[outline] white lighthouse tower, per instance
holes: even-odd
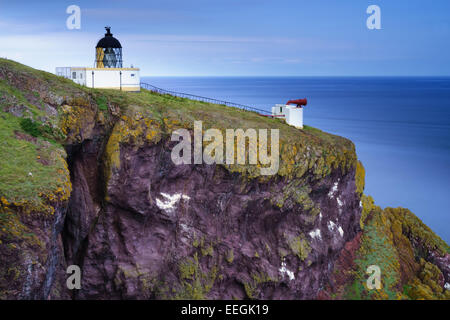
[[[140,81],[139,68],[123,68],[122,51],[121,43],[116,39],[110,31],[111,27],[105,27],[106,33],[103,38],[98,41],[95,50],[95,68],[81,67],[56,67],[56,75],[71,79],[78,84],[93,88],[116,89],[126,91],[140,91]]]

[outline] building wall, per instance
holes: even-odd
[[[286,121],[288,124],[297,128],[303,128],[303,108],[294,106],[287,106],[285,110],[285,113]]]
[[[120,89],[120,88],[124,91],[140,91],[140,78],[139,69],[135,68],[86,68],[86,86],[89,87],[99,88]]]
[[[272,109],[272,115],[277,117],[280,116],[284,117],[286,121],[286,123],[297,128],[303,129],[303,108],[295,106],[290,105],[286,105],[276,104]]]
[[[75,82],[81,85],[86,85],[86,69],[84,68],[71,68],[70,73],[70,79],[71,79]]]
[[[61,76],[66,78],[70,78],[71,77],[70,73],[71,71],[71,67],[56,67],[56,69],[55,73],[57,76]]]
[[[81,85],[84,85],[88,87],[112,89],[127,91],[140,91],[140,76],[138,68],[91,68],[69,67],[63,67],[59,68],[56,68],[56,74],[68,78]]]
[[[272,107],[272,115],[277,116],[284,116],[285,114],[285,110],[287,106],[283,104],[276,104],[276,105]]]

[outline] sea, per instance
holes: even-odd
[[[450,77],[143,77],[141,81],[164,89],[188,93],[247,105],[270,111],[273,105],[287,102],[291,99],[308,98],[308,103],[304,110],[304,123],[330,133],[346,137],[354,142],[358,157],[362,162],[366,170],[365,194],[370,195],[375,199],[376,204],[382,207],[407,207],[444,240],[450,244]]]

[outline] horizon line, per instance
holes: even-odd
[[[258,77],[287,78],[289,77],[294,78],[306,77],[311,78],[325,78],[323,77],[331,78],[335,77],[336,78],[450,78],[450,74],[448,75],[141,75],[141,77],[168,77],[166,78],[175,77],[229,77],[250,78],[250,77],[254,78]]]

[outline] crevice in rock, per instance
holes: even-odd
[[[104,207],[105,191],[105,179],[103,169],[103,153],[109,136],[102,134],[97,134],[93,139],[85,140],[79,144],[67,145],[65,148],[67,155],[67,162],[72,186],[72,190],[63,224],[61,235],[63,246],[65,262],[67,266],[72,264],[77,265],[83,270],[84,259],[89,243],[90,232],[94,229],[99,217],[102,213]],[[71,292],[72,299],[76,299],[78,294],[77,289]]]

